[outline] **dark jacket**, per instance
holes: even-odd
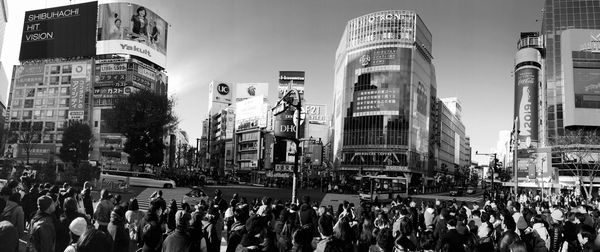
[[[0,245],[1,243],[3,250],[1,251],[13,252],[17,252],[18,250],[19,245],[19,241],[16,228],[8,221],[0,221]]]
[[[230,234],[228,238],[227,244],[227,248],[226,252],[235,252],[237,246],[241,241],[244,235],[247,233],[246,228],[244,224],[239,222],[236,222],[232,225]]]
[[[458,252],[464,252],[465,236],[460,234],[456,229],[451,229],[441,238],[440,249],[446,250],[443,248],[447,247],[447,251]]]
[[[37,198],[40,196],[36,193],[31,192],[33,193],[28,193],[24,195],[21,201],[21,203],[23,208],[25,221],[28,222],[32,217],[35,213],[37,209]]]
[[[169,235],[168,236],[164,241],[162,247],[162,251],[167,252],[174,251],[181,252],[185,252],[190,251],[191,243],[191,238],[185,231],[178,229],[177,229]]]
[[[33,225],[31,226],[30,231],[31,236],[30,241],[35,249],[39,252],[53,252],[55,248],[55,242],[56,238],[55,229],[55,221],[52,215],[42,212],[38,211],[32,220]]]
[[[82,198],[85,211],[90,217],[93,217],[94,210],[93,207],[93,200],[91,194],[91,190],[89,189],[84,189],[82,192]]]
[[[113,252],[128,252],[129,246],[129,235],[125,228],[124,218],[113,212],[111,214],[111,221],[108,225],[107,229],[109,234],[113,240]]]
[[[516,241],[520,240],[519,236],[517,235],[515,231],[509,230],[503,233],[497,245],[497,250],[500,252],[508,252],[510,251],[509,246]]]
[[[207,250],[210,251],[218,251],[220,246],[220,242],[221,242],[218,238],[216,227],[212,222],[203,219],[202,223],[203,227],[202,230],[203,236],[208,239],[206,239]]]
[[[555,223],[551,226],[553,227],[550,232],[551,236],[551,238],[550,251],[555,252],[561,251],[560,250],[560,248],[564,241],[564,233],[563,223],[559,222],[560,223]]]
[[[522,239],[525,243],[528,251],[539,252],[547,252],[548,250],[547,248],[544,240],[538,236],[536,232],[532,232],[522,235]]]
[[[157,252],[161,251],[162,241],[162,232],[163,234],[162,228],[160,225],[158,216],[154,215],[147,215],[144,222],[142,226],[141,234],[143,244],[142,251],[145,252]]]
[[[74,219],[78,217],[82,217],[87,220],[86,216],[78,212],[69,212],[71,211],[62,213],[60,218],[59,223],[56,228],[56,251],[64,251],[65,249],[71,242],[69,226]]]
[[[18,203],[8,200],[6,202],[6,206],[4,210],[0,219],[6,220],[12,223],[17,230],[19,237],[22,237],[24,233],[25,224],[24,219],[25,215],[23,209]]]

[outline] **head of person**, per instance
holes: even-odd
[[[12,195],[12,189],[8,186],[4,186],[4,188],[3,186],[1,190],[0,188],[0,197],[6,200],[8,200],[9,196]]]
[[[77,251],[96,252],[106,252],[108,248],[113,248],[113,242],[111,237],[102,231],[97,229],[92,228],[86,230],[80,237],[77,243],[76,249]]]
[[[120,27],[121,25],[121,20],[117,18],[114,22],[116,26],[116,27]]]
[[[67,213],[75,213],[78,211],[77,206],[77,202],[73,197],[69,197],[65,199],[63,204],[63,208],[66,214]]]
[[[177,203],[175,199],[172,199],[170,203],[170,207],[169,207],[171,211],[177,211]]]
[[[190,223],[191,217],[191,216],[187,211],[183,210],[178,210],[175,216],[176,223],[176,227],[177,229],[185,231],[188,227]]]
[[[101,200],[109,200],[111,197],[110,193],[106,189],[102,189],[100,195]]]
[[[55,204],[54,200],[50,197],[46,195],[42,195],[44,196],[40,196],[37,200],[38,210],[39,212],[43,212],[49,214],[53,213],[55,210]]]
[[[77,217],[70,223],[69,228],[71,235],[72,242],[76,243],[78,240],[88,228],[88,224],[84,217]]]
[[[92,187],[90,182],[88,181],[87,180],[84,184],[84,189],[91,189]]]
[[[450,229],[455,229],[457,224],[457,222],[456,218],[452,217],[451,217],[447,219],[447,228]]]
[[[490,224],[491,223],[485,222],[483,222],[481,226],[478,228],[478,232],[477,233],[479,238],[485,238],[489,237],[493,230],[493,229]]]
[[[150,202],[150,206],[148,212],[149,215],[161,216],[163,212],[162,206],[161,205],[158,199],[154,199]]]
[[[388,228],[384,228],[379,231],[376,237],[376,242],[377,244],[383,251],[388,252],[392,252],[395,246],[394,239],[392,234],[392,230]]]
[[[139,16],[144,17],[146,16],[146,11],[144,7],[139,7],[136,12]]]
[[[580,230],[578,234],[577,233],[577,238],[580,244],[583,245],[587,244],[589,242],[593,242],[595,238],[595,232],[593,228],[589,226],[585,225],[583,225]]]
[[[128,210],[133,211],[138,211],[139,209],[139,204],[137,198],[134,198],[130,199],[130,204],[129,202]]]
[[[217,189],[216,189],[214,193],[215,195],[215,197],[220,198],[222,194],[221,190]]]

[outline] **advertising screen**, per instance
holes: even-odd
[[[301,95],[301,99],[303,99],[304,91],[305,71],[279,71],[279,75],[278,98],[281,98],[288,91],[290,87],[299,91]]]
[[[522,148],[528,148],[533,143],[538,141],[538,82],[539,70],[535,68],[521,68],[516,71],[515,76],[515,97],[514,116],[519,118],[518,128],[519,132],[519,146]]]
[[[291,106],[290,108],[276,117],[273,123],[273,127],[274,133],[276,137],[291,139],[296,139],[297,121],[293,118],[295,118],[295,114],[296,110]],[[300,124],[299,131],[299,138],[304,138],[304,133],[305,125],[302,117]]]
[[[44,82],[44,74],[45,64],[35,64],[33,65],[23,65],[15,66],[15,81],[17,86],[36,86]]]
[[[264,97],[261,95],[245,100],[241,101],[236,104],[236,116],[235,120],[236,130],[240,131],[255,128],[261,128],[266,127],[266,119],[267,105],[264,101]]]
[[[596,68],[573,68],[574,83],[575,103],[575,108],[591,108],[600,109],[600,69]]]
[[[99,5],[98,16],[98,40],[96,46],[96,50],[97,54],[108,54],[119,53],[135,55],[149,60],[162,67],[166,67],[168,23],[154,12],[140,5],[129,3],[108,3]]]
[[[236,89],[236,102],[237,102],[261,95],[264,97],[268,97],[268,83],[238,83]]]
[[[25,14],[24,24],[19,59],[21,61],[33,59],[58,58],[62,57],[91,56],[95,55],[97,2],[87,2],[89,3],[78,4],[45,9],[28,11]]]
[[[68,115],[68,119],[73,120],[83,120],[86,107],[85,109],[86,92],[90,90],[91,80],[91,66],[90,62],[78,62],[72,64],[71,87],[70,99],[70,103]]]
[[[305,106],[306,120],[307,118],[309,124],[327,125],[328,120],[327,113],[327,106],[325,105],[308,104]]]
[[[231,104],[232,102],[232,91],[231,89],[232,85],[228,83],[217,81],[212,81],[209,85],[209,103],[224,103]],[[210,107],[213,104],[209,104]]]

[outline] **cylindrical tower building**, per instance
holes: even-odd
[[[433,65],[431,34],[420,18],[415,12],[402,10],[390,10],[372,13],[350,20],[347,24],[336,53],[334,95],[334,164],[341,176],[349,176],[360,174],[406,175],[414,180],[428,172],[431,110],[436,93],[435,73]]]

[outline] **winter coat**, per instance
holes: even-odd
[[[239,222],[235,222],[231,227],[231,231],[229,235],[227,244],[227,248],[226,252],[235,252],[236,249],[238,245],[241,241],[243,237],[247,232],[246,228],[244,224]]]
[[[104,199],[99,203],[94,212],[94,217],[99,224],[100,225],[102,225],[107,226],[110,221],[110,217],[113,207],[114,209],[114,204],[109,200],[108,199]]]
[[[551,238],[549,233],[545,227],[543,223],[536,223],[533,225],[533,229],[536,234],[543,240],[547,250],[549,250],[551,243]]]
[[[159,217],[155,215],[147,215],[142,226],[141,234],[141,238],[143,243],[142,252],[157,252],[161,251],[162,241],[162,235],[163,231],[159,221]]]
[[[125,228],[125,223],[123,218],[114,212],[111,212],[111,221],[108,225],[107,230],[113,241],[113,252],[127,252],[129,249],[129,235]]]
[[[18,251],[19,243],[19,239],[17,233],[17,231],[13,224],[8,221],[0,221],[0,243],[4,249],[8,252],[16,252]]]
[[[54,252],[56,239],[54,219],[51,215],[44,212],[38,211],[32,219],[32,225],[29,233],[31,234],[30,241],[33,247],[39,252]]]
[[[516,241],[520,240],[520,239],[516,232],[511,230],[508,230],[503,233],[497,245],[497,251],[502,252],[508,252],[510,251],[509,246]]]
[[[0,219],[6,220],[12,223],[17,230],[18,236],[23,238],[25,225],[24,217],[25,217],[23,209],[18,203],[8,200],[6,202],[6,206],[3,211],[2,216]]]
[[[162,251],[164,252],[177,251],[185,252],[190,251],[191,243],[191,237],[185,232],[179,229],[177,229],[169,235],[167,237],[164,241],[162,247]]]
[[[93,200],[91,194],[91,190],[89,189],[84,189],[82,192],[82,198],[85,211],[86,214],[90,216],[90,217],[94,215],[93,202]]]

